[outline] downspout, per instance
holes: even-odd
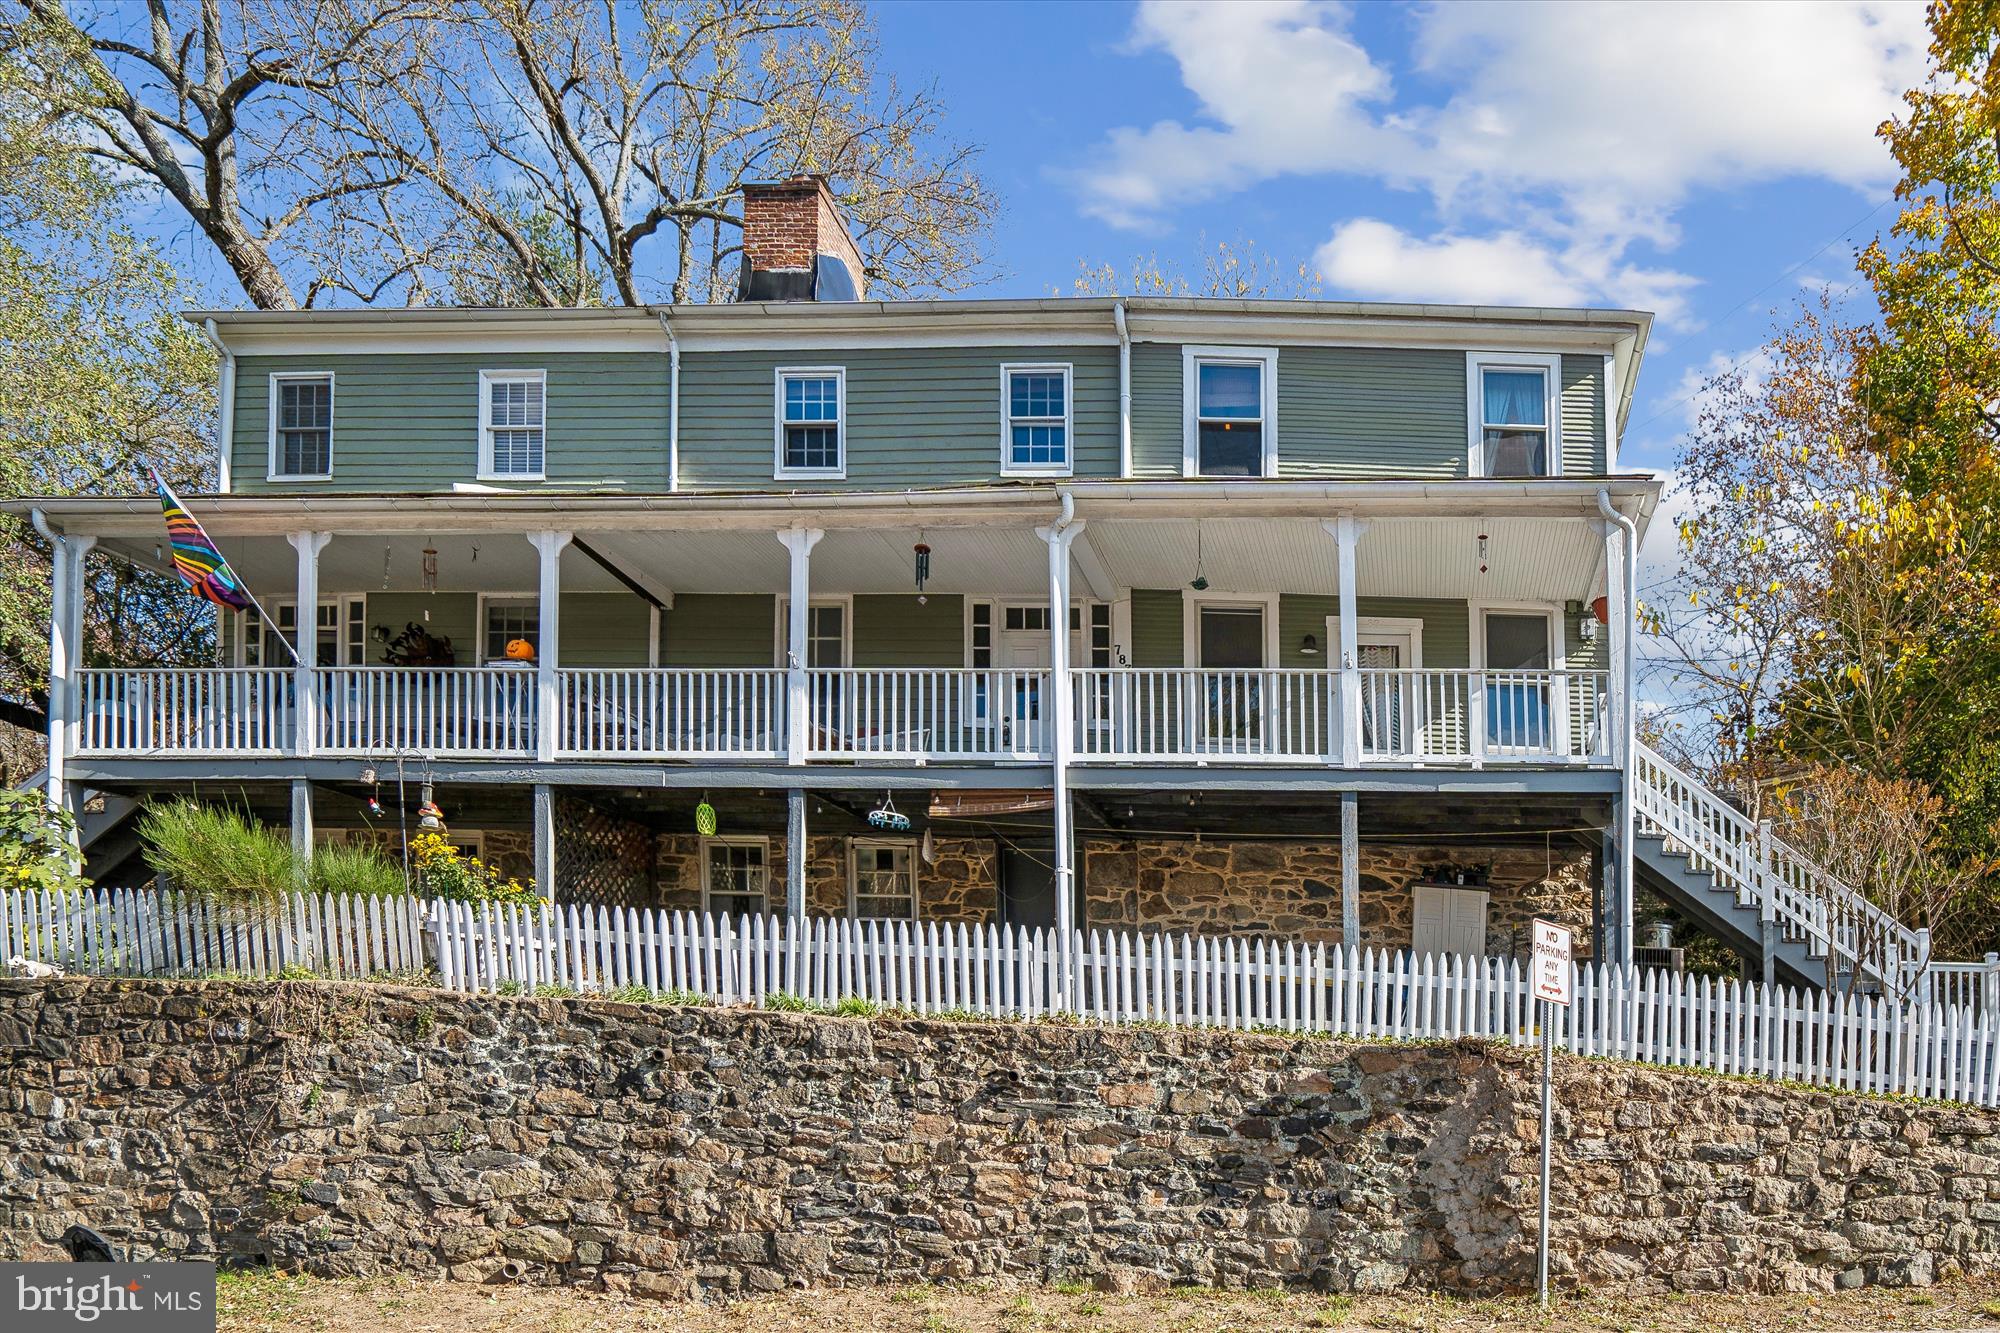
[[[218,356],[220,365],[219,374],[217,489],[219,494],[229,494],[232,488],[231,452],[233,443],[233,427],[236,374],[236,357],[219,335],[214,318],[203,320],[202,331]]]
[[[1113,306],[1113,317],[1119,343],[1120,478],[1129,478],[1132,474],[1131,399],[1131,341],[1127,324],[1125,306],[1122,301]],[[1070,498],[1065,493],[1064,499],[1067,504]]]
[[[669,356],[669,382],[668,491],[673,492],[679,489],[679,459],[678,436],[680,396],[679,392],[681,357],[679,345],[667,315],[662,311],[656,316],[668,342]]]
[[[1633,776],[1635,771],[1636,707],[1635,691],[1636,669],[1636,571],[1637,541],[1636,524],[1616,509],[1605,488],[1597,492],[1599,514],[1622,529],[1625,535],[1622,578],[1624,586],[1623,624],[1620,628],[1624,651],[1619,714],[1621,776],[1618,828],[1620,940],[1621,965],[1630,967],[1635,934],[1633,874]]]
[[[1074,498],[1066,488],[1058,491],[1061,507],[1057,519],[1040,532],[1048,544],[1051,612],[1050,746],[1056,905],[1063,1010],[1074,1012],[1078,998],[1075,985],[1075,945],[1078,927],[1075,917],[1073,826],[1067,770],[1073,740],[1071,719],[1074,687],[1069,665],[1069,580],[1070,546],[1081,525],[1075,522]]]

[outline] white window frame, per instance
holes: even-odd
[[[1279,349],[1272,347],[1205,345],[1183,345],[1182,350],[1183,410],[1183,445],[1182,476],[1192,478],[1203,476],[1199,471],[1199,368],[1202,363],[1253,364],[1261,366],[1262,478],[1276,477],[1278,457],[1277,368]]]
[[[1358,616],[1356,622],[1357,641],[1371,636],[1384,637],[1407,636],[1410,646],[1411,661],[1404,664],[1405,669],[1419,670],[1423,669],[1423,644],[1424,620],[1415,617]],[[1340,645],[1339,617],[1336,613],[1325,618],[1324,656],[1329,670],[1338,670]]]
[[[854,607],[851,593],[809,597],[808,607],[839,606],[843,608],[841,669],[853,666]],[[781,669],[789,666],[789,596],[776,597],[776,614],[774,632],[774,665]]]
[[[849,444],[845,368],[841,366],[781,366],[774,369],[773,386],[774,456],[774,479],[846,479]],[[836,382],[836,434],[839,451],[839,464],[833,468],[790,468],[785,464],[785,380],[791,378],[833,378]]]
[[[1000,388],[1001,398],[1000,475],[1010,477],[1065,477],[1073,475],[1075,452],[1073,374],[1073,363],[1010,363],[1001,365]],[[1015,419],[1011,411],[1011,379],[1016,374],[1060,375],[1063,384],[1064,410],[1060,423],[1064,433],[1064,461],[1059,465],[1016,464],[1012,460],[1012,431],[1015,424],[1036,425],[1057,425],[1056,419],[1035,417]]]
[[[1509,370],[1539,370],[1544,374],[1549,470],[1543,476],[1558,477],[1562,475],[1561,402],[1561,354],[1517,352],[1467,352],[1468,463],[1467,477],[1485,477],[1483,466],[1484,409],[1483,372],[1488,369]],[[1507,478],[1511,480],[1530,480],[1534,478]]]
[[[337,389],[335,371],[297,371],[272,372],[269,377],[268,402],[267,481],[331,481],[333,477],[334,436],[337,406]],[[279,441],[280,426],[279,405],[281,385],[287,383],[324,380],[329,388],[329,415],[326,471],[317,473],[290,473],[281,471],[282,456]]]
[[[547,382],[546,369],[481,369],[478,373],[478,412],[479,450],[477,480],[487,482],[545,481],[550,441]],[[532,473],[496,471],[491,420],[491,387],[497,383],[539,383],[542,394],[542,468]]]
[[[367,632],[366,594],[329,594],[318,600],[321,608],[333,607],[336,611],[336,654],[339,668],[356,665],[349,660],[357,646],[362,648],[362,665],[367,665]],[[267,627],[259,620],[257,652],[252,654],[248,625],[256,613],[247,609],[231,611],[234,626],[228,664],[234,666],[271,665],[290,666],[291,659],[288,654],[280,664],[262,662],[262,635],[267,629],[274,634],[279,632],[279,608],[296,609],[296,598],[274,598],[267,603],[273,619]],[[362,608],[361,626],[363,637],[358,643],[351,632],[351,611],[356,605]],[[292,642],[296,648],[296,615]],[[260,660],[251,662],[253,655]]]
[[[487,656],[488,620],[488,608],[495,604],[524,604],[539,607],[540,601],[539,594],[534,592],[501,592],[481,592],[477,597],[475,637],[475,664],[481,666],[496,662],[507,662],[505,658],[494,659]],[[538,659],[540,655],[539,633],[540,625],[538,615],[536,649]]]
[[[909,895],[909,913],[907,917],[868,917],[869,920],[907,920],[913,923],[920,919],[919,864],[919,849],[916,839],[906,838],[853,837],[848,839],[847,860],[848,899],[847,910],[850,919],[861,919],[858,908],[858,874],[857,853],[865,848],[900,850],[908,858]],[[870,897],[884,897],[888,895],[871,894]]]
[[[1470,650],[1472,671],[1488,670],[1485,617],[1490,613],[1544,617],[1548,624],[1550,671],[1567,671],[1565,634],[1563,627],[1564,609],[1559,603],[1520,601],[1500,601],[1496,602],[1468,602],[1468,611],[1471,619]]]
[[[1281,644],[1278,621],[1281,597],[1274,593],[1244,593],[1210,589],[1198,593],[1190,588],[1183,588],[1183,665],[1190,669],[1200,669],[1200,614],[1203,606],[1219,609],[1260,610],[1263,618],[1264,660],[1263,670],[1276,669],[1281,663]]]
[[[701,837],[699,846],[702,913],[711,915],[710,849],[715,845],[755,847],[761,850],[766,878],[764,898],[765,902],[763,915],[769,915],[771,899],[770,885],[771,867],[770,838],[759,835],[715,835]]]

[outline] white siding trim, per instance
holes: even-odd
[[[1481,371],[1485,368],[1538,369],[1545,374],[1545,413],[1548,424],[1549,477],[1562,476],[1562,412],[1561,355],[1523,352],[1466,352],[1467,477],[1483,477],[1483,400]]]

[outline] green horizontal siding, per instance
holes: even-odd
[[[621,592],[567,592],[563,593],[558,663],[566,667],[601,667],[647,666],[651,606],[633,593]]]
[[[1183,423],[1182,352],[1179,344],[1135,343],[1131,351],[1130,367],[1132,400],[1132,470],[1134,477],[1169,478],[1181,476],[1184,444]]]
[[[1451,477],[1465,474],[1468,436],[1463,351],[1415,349],[1285,347],[1278,353],[1278,468],[1281,476],[1336,478],[1395,476]]]
[[[1137,667],[1177,667],[1183,665],[1184,653],[1183,622],[1183,598],[1180,589],[1132,589],[1131,594],[1131,626],[1130,665]]]
[[[477,478],[480,369],[542,369],[546,371],[546,486],[660,492],[668,487],[668,395],[666,358],[656,353],[508,353],[241,357],[238,362],[232,486],[238,492],[440,491]],[[311,371],[335,373],[331,482],[268,482],[270,374]]]
[[[401,634],[407,625],[414,622],[434,637],[450,639],[457,666],[470,666],[478,664],[477,593],[374,592],[367,595],[364,614],[371,636],[366,655],[369,664],[382,664],[385,647],[374,631],[384,629],[391,639]]]
[[[1423,626],[1423,667],[1462,668],[1469,666],[1469,620],[1466,602],[1447,599],[1359,597],[1357,607],[1359,616],[1420,620]],[[1280,597],[1279,629],[1280,667],[1334,667],[1338,660],[1338,639],[1331,642],[1325,620],[1338,614],[1339,599],[1332,596],[1287,594]],[[1306,633],[1316,636],[1321,653],[1309,658],[1299,651]]]
[[[776,599],[765,594],[678,594],[673,610],[663,615],[660,660],[663,666],[696,668],[769,667],[774,665]]]
[[[681,483],[684,489],[900,488],[986,481],[999,477],[1001,463],[1001,365],[1067,363],[1072,366],[1073,463],[1076,476],[1116,477],[1118,469],[1118,395],[1116,347],[1079,346],[1011,348],[916,348],[688,353],[682,358]],[[846,479],[774,481],[776,372],[779,367],[844,367]]]
[[[1561,360],[1561,419],[1563,468],[1566,473],[1576,475],[1601,475],[1607,471],[1605,415],[1605,360],[1602,356],[1566,355]]]
[[[965,661],[964,605],[961,596],[930,596],[922,606],[913,594],[882,595],[856,595],[853,600],[852,656],[855,667],[962,667]]]

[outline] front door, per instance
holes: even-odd
[[[1006,926],[1027,929],[1048,929],[1055,925],[1055,882],[1052,850],[1045,848],[1025,848],[1003,843],[999,856],[1002,920]]]
[[[1416,650],[1416,636],[1408,629],[1367,628],[1365,619],[1357,633],[1357,667],[1361,672],[1362,751],[1369,756],[1404,757],[1415,753],[1415,731],[1421,724],[1423,702],[1420,679],[1407,669],[1421,667]],[[1328,643],[1338,642],[1337,617],[1327,617]]]
[[[1414,888],[1412,951],[1417,956],[1482,957],[1486,951],[1486,924],[1488,897],[1487,891],[1436,885],[1419,885]]]
[[[1255,748],[1264,730],[1262,682],[1265,643],[1264,608],[1257,606],[1201,605],[1198,609],[1198,665],[1202,670],[1201,683],[1202,737],[1205,747],[1227,752]]]

